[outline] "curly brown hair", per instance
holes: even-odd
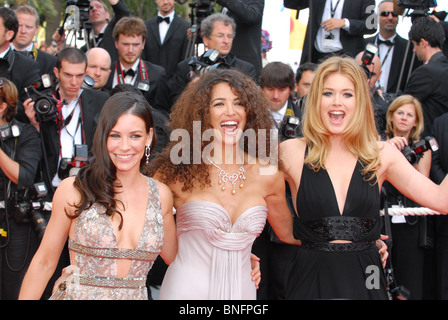
[[[193,159],[195,152],[190,152],[188,159],[178,164],[172,162],[171,154],[177,150],[179,143],[189,146],[192,151],[195,123],[199,122],[202,137],[205,131],[212,128],[210,121],[210,107],[213,88],[220,83],[227,83],[243,104],[246,111],[247,117],[244,132],[250,129],[256,136],[256,146],[250,144],[250,139],[240,139],[240,146],[244,151],[257,159],[272,159],[273,155],[271,148],[272,139],[277,139],[277,135],[270,135],[273,124],[271,116],[268,108],[269,102],[261,90],[249,77],[234,69],[214,69],[203,75],[196,81],[192,82],[188,85],[172,108],[169,124],[172,130],[171,141],[162,153],[158,154],[150,164],[146,173],[153,176],[157,171],[158,176],[164,183],[169,184],[177,182],[183,183],[183,191],[191,190],[197,182],[201,188],[211,185],[208,171],[209,165],[203,161],[202,156],[198,164],[197,158]],[[175,129],[183,129],[188,132],[189,141],[173,141]],[[201,139],[201,153],[210,142]],[[267,133],[265,137],[261,134]]]

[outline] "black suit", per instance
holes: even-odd
[[[128,8],[124,2],[120,0],[116,5],[112,6],[114,12],[114,16],[108,23],[101,40],[96,47],[100,47],[105,49],[109,53],[111,57],[111,61],[115,61],[118,57],[118,52],[115,46],[115,42],[113,38],[113,30],[116,24],[121,18],[131,16],[130,12]],[[87,46],[83,46],[81,49],[85,52],[87,51]],[[92,43],[90,43],[90,48],[96,46]]]
[[[37,49],[37,55],[35,58],[36,61],[39,65],[41,75],[44,74],[49,74],[54,75],[54,67],[56,66],[56,62],[57,60],[56,56],[50,54],[39,49]]]
[[[144,50],[141,58],[157,65],[164,67],[166,74],[166,79],[170,79],[176,69],[177,63],[185,59],[185,56],[189,41],[187,35],[187,31],[191,24],[175,14],[173,20],[171,22],[163,43],[162,44],[159,31],[159,24],[156,17],[146,20],[145,24],[147,28],[147,37]]]
[[[405,61],[402,78],[400,85],[399,91],[403,91],[405,87],[408,78],[413,55],[413,47],[411,43],[397,34],[394,40],[392,59],[390,67],[389,76],[387,86],[387,88],[385,88],[385,92],[392,93],[396,93],[401,71],[403,66],[403,62]],[[364,39],[366,43],[372,43],[378,46],[378,35]],[[411,72],[421,64],[415,56]],[[406,54],[406,50],[408,50],[407,56]],[[382,60],[384,57],[379,58]]]
[[[186,86],[190,80],[189,73],[190,75],[190,69],[189,62],[192,60],[189,58],[178,63],[176,71],[172,78],[170,79],[168,84],[171,94],[171,101],[175,102]],[[220,62],[224,63],[228,66],[242,72],[246,75],[250,77],[256,82],[258,82],[256,78],[256,72],[255,67],[251,64],[245,61],[238,58],[232,54],[228,54],[226,57],[220,58]]]
[[[444,113],[448,112],[448,81],[446,77],[448,73],[448,59],[441,51],[432,56],[428,63],[421,66],[412,73],[404,92],[412,95],[420,101],[422,105],[424,120],[424,131],[421,135],[424,137],[430,134],[432,125],[435,119]]]
[[[40,78],[40,71],[38,63],[32,59],[19,53],[14,50],[10,49],[4,59],[0,59],[0,76],[11,80],[16,86],[18,91],[19,101],[17,107],[17,112],[16,119],[25,123],[30,123],[24,112],[24,109],[22,104],[28,97],[24,89],[30,86]]]
[[[241,59],[250,63],[255,67],[257,80],[262,67],[261,50],[261,43],[260,39],[263,14],[265,2],[264,0],[217,0],[217,4],[227,8],[228,10],[227,14],[234,19],[237,27],[235,39],[233,41],[231,53],[233,53]]]
[[[168,114],[171,106],[170,95],[165,72],[164,68],[158,65],[143,60],[146,69],[149,81],[149,91],[142,91],[142,92],[146,99],[152,107],[158,109],[162,111],[166,114]],[[116,64],[118,63],[117,61],[112,64],[112,71],[106,84],[105,87],[109,91],[113,88],[114,76],[117,80],[117,74],[120,70],[120,66]],[[135,85],[137,82],[142,80],[141,76],[142,72],[141,68],[138,69]]]
[[[350,23],[349,31],[345,31],[344,29],[340,29],[340,39],[344,53],[354,57],[360,52],[365,49],[363,36],[366,34],[372,34],[376,32],[376,27],[368,28],[367,19],[372,15],[373,11],[366,9],[370,6],[375,9],[375,0],[345,0],[342,12],[342,18],[348,19]],[[310,2],[312,5],[311,12],[310,21],[307,28],[302,54],[301,63],[308,61],[317,63],[319,56],[314,46],[314,42],[316,38],[318,30],[322,21],[322,16],[325,8],[326,0],[315,0],[311,1],[307,0],[284,0],[285,7],[293,9],[300,10],[309,7]],[[310,39],[312,42],[312,57],[309,57],[310,47]],[[310,26],[312,30],[311,39],[310,36]]]
[[[444,300],[448,299],[448,220],[448,216],[435,216],[436,226],[436,254],[437,270],[438,298]],[[432,136],[435,137],[439,144],[439,150],[432,153],[432,160],[430,173],[430,177],[435,183],[440,184],[448,173],[448,113],[447,113],[435,119],[432,129]]]
[[[85,138],[85,143],[87,144],[89,152],[90,152],[93,142],[93,138],[99,119],[99,115],[104,104],[109,97],[107,93],[90,89],[83,89],[80,101],[82,117],[82,127]],[[48,167],[44,172],[48,172],[43,178],[51,180],[47,182],[48,187],[52,185],[51,181],[57,172],[58,166],[58,161],[60,153],[60,137],[58,131],[58,127],[55,121],[50,121],[40,122],[40,130],[42,139],[45,145],[45,154]],[[44,164],[42,167],[47,168]]]

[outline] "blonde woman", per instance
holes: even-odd
[[[429,297],[425,296],[425,283],[430,283],[428,273],[425,268],[430,252],[430,247],[427,238],[423,236],[431,228],[432,218],[423,216],[403,216],[392,217],[391,222],[391,229],[393,241],[391,256],[394,273],[397,283],[410,291],[410,299],[422,300]],[[386,133],[388,142],[405,154],[410,154],[416,142],[420,141],[424,125],[423,113],[420,101],[411,95],[403,95],[395,99],[390,105],[386,116],[387,124]],[[389,206],[396,205],[410,207],[421,206],[406,197],[386,180],[384,188]],[[432,156],[432,151],[428,150],[422,153],[418,153],[408,159],[417,171],[429,178]]]
[[[365,74],[351,57],[332,57],[321,63],[317,70],[308,95],[303,122],[303,138],[291,139],[280,144],[280,161],[283,161],[285,177],[290,186],[298,216],[296,228],[302,241],[302,246],[295,258],[293,272],[290,277],[287,298],[292,299],[388,299],[381,258],[375,245],[375,240],[380,238],[380,192],[383,182],[388,180],[404,194],[425,206],[444,213],[448,212],[448,178],[439,186],[417,172],[393,145],[378,140]]]

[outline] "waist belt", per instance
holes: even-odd
[[[321,251],[332,252],[343,252],[360,251],[369,249],[375,245],[375,241],[358,242],[342,243],[324,243],[310,242],[302,240],[302,247],[308,249]]]
[[[79,284],[89,286],[101,287],[114,288],[141,289],[146,287],[146,277],[136,278],[127,278],[109,277],[105,277],[86,275],[73,274],[74,282],[79,280]]]

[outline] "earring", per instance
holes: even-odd
[[[149,145],[145,147],[146,165],[147,164],[149,163],[150,153],[150,147]]]

